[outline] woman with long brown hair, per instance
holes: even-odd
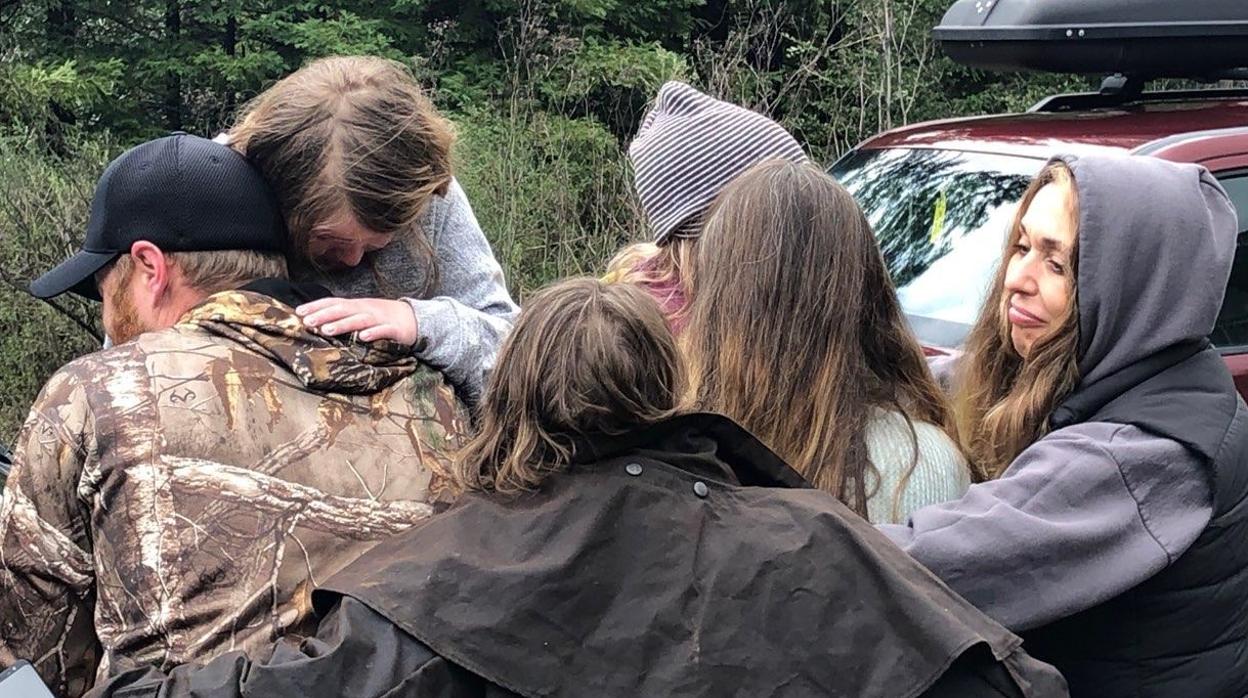
[[[1030,652],[1062,669],[1076,697],[1244,696],[1248,690],[1248,513],[1248,415],[1226,367],[1207,339],[1219,313],[1234,254],[1238,226],[1231,200],[1205,168],[1140,157],[1068,156],[1053,159],[1027,190],[1010,232],[990,297],[970,335],[957,380],[955,410],[965,449],[989,481],[974,485],[960,500],[918,510],[905,526],[882,526],[883,531],[957,591],[1008,627],[1023,634]]]
[[[233,654],[199,668],[135,669],[115,678],[93,695],[232,696],[583,696],[831,696],[951,698],[1063,698],[1066,688],[1056,671],[1029,658],[1015,637],[974,609],[827,493],[815,491],[752,435],[721,415],[680,412],[684,373],[676,344],[655,301],[636,286],[576,278],[530,297],[502,351],[481,407],[480,430],[446,474],[451,489],[464,494],[454,506],[417,529],[384,542],[319,587],[313,602],[326,615],[315,638],[285,645],[258,662]]]
[[[1040,226],[1060,227],[1061,239],[1069,247],[1060,255],[1050,255],[1035,278],[1034,294],[1018,293],[1008,303],[988,303],[968,337],[964,357],[955,370],[954,415],[964,449],[981,480],[998,478],[1020,452],[1044,435],[1049,415],[1077,384],[1078,315],[1074,301],[1078,254],[1078,238],[1065,239],[1077,227],[1076,200],[1069,168],[1059,163],[1043,169],[1023,195],[1007,246],[1007,257],[999,267],[993,288],[1006,289],[1009,281],[1018,287],[1024,279],[1021,275],[1009,276],[1009,261],[1030,244],[1023,216],[1030,211],[1033,232],[1050,232]],[[1054,239],[1060,236],[1055,232],[1044,239]]]
[[[479,397],[487,372],[517,310],[503,282],[503,273],[452,171],[453,127],[437,110],[405,65],[384,58],[355,56],[320,58],[279,81],[245,105],[232,129],[219,137],[254,163],[272,187],[289,228],[291,269],[297,280],[321,283],[334,295],[303,304],[296,309],[308,325],[330,335],[357,333],[361,341],[386,339],[412,346],[416,357],[441,370],[470,402]]]
[[[817,487],[831,493],[874,522],[904,521],[910,510],[962,496],[971,477],[953,439],[952,416],[901,311],[885,264],[866,218],[847,190],[812,165],[770,160],[748,171],[730,185],[711,208],[694,266],[698,282],[682,342],[691,366],[691,397],[699,408],[726,414],[757,435]]]

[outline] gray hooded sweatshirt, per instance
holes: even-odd
[[[960,500],[919,509],[906,525],[880,525],[882,531],[980,609],[1015,632],[1036,628],[1098,605],[1141,584],[1183,555],[1207,526],[1213,510],[1211,477],[1199,456],[1179,442],[1124,424],[1088,421],[1056,429],[1022,452],[998,480],[974,485]],[[1063,157],[1074,173],[1078,198],[1078,281],[1080,389],[1169,348],[1204,339],[1214,327],[1230,272],[1238,228],[1234,208],[1216,180],[1202,167],[1127,156]]]

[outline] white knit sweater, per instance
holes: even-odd
[[[876,409],[865,435],[870,459],[879,475],[879,486],[874,488],[875,480],[868,475],[867,488],[875,493],[867,502],[869,520],[873,523],[905,523],[912,512],[924,506],[960,498],[970,486],[970,471],[966,460],[952,439],[941,428],[925,422],[913,422],[917,440],[919,456],[912,474],[900,492],[896,489],[913,458],[914,446],[905,417],[899,412]],[[898,505],[894,516],[894,502]]]

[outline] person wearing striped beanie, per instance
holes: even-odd
[[[809,160],[803,148],[782,126],[762,114],[709,96],[684,83],[670,80],[661,87],[652,108],[645,116],[629,150],[636,190],[653,242],[628,245],[609,263],[605,281],[640,284],[658,300],[674,333],[682,330],[687,299],[693,287],[691,256],[706,212],[719,193],[737,176],[764,160],[781,159],[797,163]]]

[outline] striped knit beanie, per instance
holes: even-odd
[[[636,190],[656,243],[662,244],[672,237],[696,237],[700,231],[704,215],[719,192],[736,177],[757,163],[774,157],[802,163],[808,159],[800,144],[781,126],[763,115],[711,97],[681,82],[671,81],[662,86],[652,109],[647,113],[635,138],[629,148]]]

